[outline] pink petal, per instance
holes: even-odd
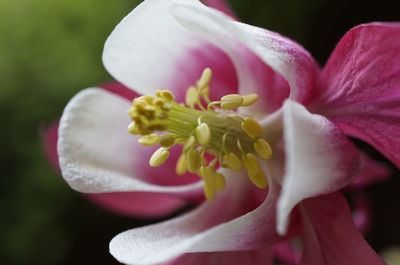
[[[141,94],[153,94],[159,88],[174,90],[178,96],[182,95],[181,87],[175,87],[182,79],[191,86],[200,76],[199,65],[222,67],[219,71],[229,72],[228,78],[234,78],[226,83],[235,85],[236,76],[231,74],[232,66],[231,61],[222,58],[222,66],[218,61],[219,57],[227,57],[215,47],[210,48],[210,44],[193,34],[177,23],[170,13],[171,4],[175,0],[146,0],[139,5],[119,23],[106,41],[103,54],[103,61],[106,68],[114,78],[129,87],[133,88]],[[201,48],[201,57],[196,58]],[[237,87],[227,87],[232,91]],[[225,78],[223,75],[218,78]],[[183,89],[188,89],[186,85]]]
[[[359,152],[354,146],[341,132],[334,124],[322,116],[308,112],[303,106],[296,102],[288,100],[284,104],[283,111],[284,139],[286,160],[285,171],[282,186],[282,193],[278,202],[278,230],[280,234],[285,234],[289,214],[295,205],[304,199],[339,190],[350,182],[359,169]]]
[[[249,61],[248,52],[259,57],[262,62],[270,67],[284,78],[289,83],[291,90],[291,96],[301,102],[307,102],[313,95],[314,81],[319,69],[312,57],[299,45],[275,33],[262,29],[234,21],[221,13],[203,6],[196,1],[177,1],[171,10],[176,19],[189,30],[205,40],[209,41],[223,50],[230,56],[238,72],[240,91],[250,91],[257,92],[264,88],[258,81],[257,77],[259,69],[257,65],[252,64],[252,60]],[[243,54],[243,50],[248,51]]]
[[[153,264],[165,262],[186,253],[203,252],[237,251],[259,249],[268,246],[278,240],[275,230],[274,222],[275,216],[274,211],[278,192],[277,188],[270,187],[269,193],[266,200],[255,210],[247,212],[253,208],[247,204],[253,200],[254,191],[247,182],[243,182],[240,175],[230,175],[228,181],[228,187],[211,202],[207,202],[190,213],[169,221],[124,232],[116,236],[110,243],[110,251],[115,258],[124,264]]]
[[[303,244],[303,255],[300,265],[306,265],[383,265],[384,263],[364,239],[354,226],[350,211],[345,200],[341,194],[335,193],[304,201],[301,205],[301,212],[303,217],[304,231],[302,240]]]
[[[198,253],[194,253],[186,254],[172,261],[163,265],[273,265],[273,256],[269,248],[265,249],[250,251],[240,251],[218,252]]]
[[[388,165],[385,164],[372,159],[365,154],[362,154],[360,163],[361,163],[360,167],[361,167],[358,173],[354,179],[347,188],[351,190],[356,189],[361,189],[373,184],[384,181],[389,179],[392,174],[391,170],[389,169]]]
[[[131,122],[126,112],[130,105],[129,101],[104,90],[100,89],[87,89],[77,94],[68,104],[60,121],[58,149],[59,158],[62,174],[66,181],[75,189],[82,192],[93,193],[125,192],[129,191],[162,193],[193,198],[202,195],[202,185],[200,181],[183,185],[175,185],[187,181],[173,173],[173,176],[165,176],[168,172],[164,173],[165,179],[174,178],[176,182],[169,181],[162,186],[143,173],[150,171],[148,164],[149,156],[143,155],[143,151],[149,152],[146,148],[139,145],[136,138],[127,132],[127,125]],[[169,164],[174,168],[175,164]],[[161,177],[159,181],[165,181]]]
[[[179,102],[184,102],[186,92],[187,88],[195,84],[201,75],[203,71],[207,67],[211,69],[213,73],[210,85],[210,100],[218,100],[225,95],[235,93],[237,93],[238,84],[237,75],[233,64],[229,57],[222,51],[213,45],[204,42],[202,45],[185,51],[184,59],[175,62],[175,72],[171,75],[170,87],[175,93],[176,100]]]
[[[58,159],[57,148],[58,133],[59,121],[55,122],[43,132],[42,139],[43,144],[46,157],[50,163],[53,168],[58,172],[56,173],[60,173],[59,163]]]
[[[364,192],[360,191],[362,192],[354,192],[350,194],[350,202],[351,202],[353,206],[352,205],[353,211],[352,209],[353,220],[356,227],[358,231],[365,235],[366,234],[367,234],[370,228],[371,224],[372,215],[372,211],[368,196]]]
[[[89,194],[85,194],[85,197],[96,204],[114,213],[129,216],[144,218],[156,218],[168,215],[176,211],[180,208],[187,204],[186,201],[169,195],[157,193],[143,192],[124,192],[120,193],[111,193]]]
[[[300,260],[301,255],[301,251],[297,249],[293,246],[292,242],[288,241],[286,241],[277,244],[273,246],[273,253],[277,260],[284,264],[291,265],[298,264]]]
[[[113,81],[115,82],[110,82],[102,84],[100,87],[106,90],[122,97],[130,101],[132,101],[135,97],[139,96],[139,94],[120,83]]]
[[[226,0],[202,0],[203,3],[209,7],[216,9],[237,20],[238,20],[236,15],[229,5]]]
[[[318,88],[321,93],[315,101],[315,108],[335,122],[346,134],[363,140],[373,146],[400,168],[400,45],[400,23],[372,23],[355,27],[346,34],[335,49],[322,73]]]

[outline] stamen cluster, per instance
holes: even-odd
[[[158,90],[155,97],[149,96],[142,96],[133,100],[132,106],[128,112],[132,120],[127,130],[133,135],[142,135],[138,142],[146,146],[158,144],[162,146],[154,152],[149,161],[150,166],[157,167],[163,164],[168,158],[172,147],[178,144],[183,146],[182,152],[176,164],[176,172],[181,175],[188,171],[192,173],[196,173],[204,180],[204,192],[208,199],[214,198],[216,193],[225,188],[225,177],[217,170],[218,166],[238,171],[245,169],[252,183],[260,188],[265,188],[267,184],[265,176],[258,159],[269,159],[272,153],[271,147],[263,137],[263,130],[259,123],[250,117],[244,117],[233,111],[237,108],[249,106],[255,103],[258,97],[255,93],[243,96],[236,94],[226,95],[219,100],[211,102],[209,98],[209,85],[212,75],[211,69],[206,68],[195,85],[188,88],[185,105],[176,103],[174,96],[169,90]],[[208,159],[206,154],[210,154],[212,158]]]

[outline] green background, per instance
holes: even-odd
[[[132,227],[149,223],[155,220],[135,220],[126,217],[116,216],[94,206],[70,189],[51,167],[44,157],[41,139],[42,131],[61,115],[64,106],[73,95],[81,89],[105,82],[112,79],[102,67],[101,58],[103,43],[113,28],[138,2],[125,0],[22,0],[14,1],[0,0],[0,157],[1,167],[0,190],[0,264],[118,264],[108,253],[108,241],[117,233]],[[329,1],[313,0],[305,1],[291,0],[271,1],[231,0],[231,4],[244,22],[274,30],[295,39],[303,45],[323,64],[340,37],[351,27],[360,23],[372,21],[400,21],[400,7],[397,1]],[[389,245],[400,244],[400,220],[397,203],[400,199],[399,172],[393,168],[395,177],[391,181],[371,187],[367,190],[373,201],[375,212],[375,223],[368,239],[377,250]],[[375,152],[366,146],[362,146],[376,156]]]

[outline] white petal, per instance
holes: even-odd
[[[103,55],[103,62],[106,68],[113,77],[122,83],[142,94],[151,94],[157,89],[163,88],[174,89],[168,86],[171,84],[171,78],[179,78],[177,68],[181,66],[184,70],[185,65],[179,65],[187,55],[187,51],[193,49],[199,45],[199,39],[192,34],[176,22],[169,11],[170,6],[173,0],[146,0],[138,6],[118,24],[107,40],[105,44]],[[188,61],[188,65],[194,62]]]
[[[127,132],[127,126],[130,122],[127,111],[131,103],[125,99],[103,90],[95,88],[90,88],[78,93],[69,103],[65,109],[59,125],[59,132],[58,149],[60,165],[63,176],[70,186],[78,191],[90,193],[132,191],[188,194],[201,191],[201,182],[180,186],[161,186],[146,182],[146,176],[139,176],[140,172],[148,166],[138,148],[137,139]],[[141,167],[137,168],[137,160],[143,161]]]
[[[294,206],[302,200],[308,198],[338,190],[350,182],[359,168],[359,154],[353,145],[341,132],[334,124],[322,116],[310,113],[300,104],[291,100],[287,100],[284,105],[283,110],[283,119],[286,162],[281,194],[278,202],[277,223],[279,233],[284,234],[287,228],[289,215]]]
[[[110,244],[110,253],[124,264],[157,264],[165,262],[185,253],[251,250],[267,247],[278,240],[274,226],[275,208],[278,191],[277,187],[270,189],[267,199],[256,209],[238,217],[237,216],[243,213],[243,207],[250,202],[252,190],[245,190],[249,187],[230,186],[217,196],[214,201],[207,202],[190,213],[166,222],[126,231],[114,237]],[[245,176],[232,176],[231,181]]]
[[[291,97],[296,99],[301,102],[309,100],[313,86],[318,67],[312,57],[299,45],[283,37],[276,33],[234,21],[222,13],[207,7],[194,0],[190,1],[186,0],[177,0],[171,11],[179,22],[191,31],[224,50],[229,54],[237,69],[239,77],[241,91],[258,91],[260,83],[257,77],[257,69],[254,69],[254,58],[247,52],[243,52],[243,47],[245,47],[287,80],[291,88]]]

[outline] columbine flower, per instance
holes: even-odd
[[[208,200],[189,213],[166,222],[124,232],[114,238],[110,245],[111,252],[119,261],[129,264],[151,264],[171,261],[181,264],[189,263],[268,264],[272,246],[286,238],[300,235],[303,251],[301,264],[383,264],[380,259],[359,234],[352,221],[350,211],[342,195],[335,192],[347,185],[366,167],[375,169],[344,135],[357,137],[371,144],[400,167],[399,138],[400,24],[375,23],[358,26],[347,33],[339,43],[322,71],[308,53],[297,44],[275,33],[240,23],[194,0],[147,0],[140,5],[119,24],[106,42],[103,59],[107,69],[116,79],[144,95],[131,102],[117,95],[95,88],[85,90],[74,97],[66,108],[60,123],[58,148],[62,173],[71,186],[79,191],[92,193],[136,191],[188,199],[198,199],[203,189]],[[129,132],[141,135],[140,142],[145,145],[161,144],[158,150],[140,146],[135,137],[125,132],[129,123]],[[200,180],[176,176],[175,170],[182,174],[187,170],[201,176]],[[176,145],[184,146],[181,151]]]

